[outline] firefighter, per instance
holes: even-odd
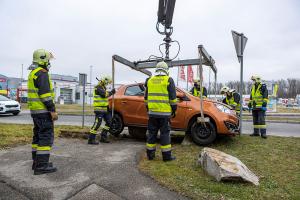
[[[225,94],[226,97],[224,98],[222,102],[225,104],[229,105],[230,106],[234,109],[235,109],[236,112],[239,116],[240,110],[240,95],[234,90],[236,89],[230,89],[229,87],[225,86],[223,87],[222,87],[220,92],[223,96]]]
[[[259,76],[253,75],[255,76],[250,77],[254,84],[252,85],[249,104],[248,105],[250,111],[252,109],[253,122],[254,128],[254,133],[249,136],[259,136],[259,129],[260,131],[261,137],[265,139],[267,138],[266,132],[265,113],[267,109],[268,96],[268,92],[266,84],[261,83],[261,77]]]
[[[194,87],[192,87],[192,89],[188,92],[194,96],[199,97],[200,97],[200,81],[199,79],[195,79],[194,82]],[[202,94],[203,98],[207,98],[207,90],[203,85],[202,90]]]
[[[163,161],[171,161],[176,159],[171,152],[170,124],[170,117],[174,118],[176,114],[177,104],[176,94],[176,90],[175,85],[173,79],[169,75],[169,71],[167,63],[162,61],[157,64],[155,72],[155,76],[148,78],[145,83],[145,102],[149,117],[148,124],[148,134],[146,146],[147,152],[147,156],[149,160],[153,160],[155,158],[156,144],[156,140],[159,129],[160,131],[160,146],[162,154]]]
[[[34,175],[38,175],[48,173],[52,173],[58,170],[52,165],[49,161],[50,155],[50,151],[52,147],[54,139],[54,126],[53,122],[59,118],[56,112],[54,101],[54,92],[52,84],[50,77],[48,73],[51,66],[49,61],[54,57],[51,53],[43,49],[39,49],[33,52],[33,60],[32,64],[29,68],[31,71],[28,77],[28,107],[29,107],[34,126],[33,130],[32,153],[32,158],[33,162],[32,166],[32,170],[34,170]]]
[[[96,141],[96,139],[97,131],[101,125],[103,118],[105,121],[105,126],[102,127],[102,131],[100,135],[100,142],[105,143],[109,143],[108,139],[107,139],[111,124],[111,114],[110,114],[108,105],[109,105],[108,101],[108,97],[116,93],[114,87],[109,93],[106,88],[109,83],[110,85],[112,81],[110,77],[103,77],[103,78],[99,80],[98,84],[95,86],[93,94],[93,102],[95,117],[95,121],[92,127],[91,127],[89,136],[88,140],[88,144],[94,145],[98,145],[100,143]]]

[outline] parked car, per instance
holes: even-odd
[[[0,95],[0,114],[4,114],[11,113],[14,115],[18,115],[20,113],[21,109],[21,108],[20,104],[16,101],[10,99],[4,96]]]
[[[235,111],[230,109],[230,107],[220,102],[214,101],[207,99],[203,100],[203,110],[205,117],[209,118],[209,122],[204,125],[197,122],[197,118],[200,117],[200,99],[176,87],[178,102],[176,117],[171,119],[170,123],[172,130],[181,131],[185,131],[186,134],[190,134],[194,142],[199,145],[206,145],[211,143],[216,139],[217,135],[234,135],[238,133],[238,118],[235,113]],[[117,135],[123,131],[124,127],[128,127],[129,134],[134,137],[139,138],[146,138],[148,116],[144,102],[144,84],[140,83],[134,83],[136,84],[123,85],[119,87],[114,97],[114,116],[111,130],[112,134]],[[109,99],[110,104],[110,108],[112,108],[112,98]]]

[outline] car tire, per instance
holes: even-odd
[[[196,121],[192,124],[191,129],[191,135],[193,142],[194,142],[198,145],[202,145],[200,146],[207,145],[213,143],[217,136],[216,129],[213,123],[211,122],[207,122],[206,125],[206,129],[202,123],[197,123],[197,121]]]
[[[141,127],[135,127],[129,126],[128,129],[129,135],[134,138],[136,139],[145,140],[146,138],[146,136],[147,128]]]
[[[123,119],[122,118],[119,114],[115,114],[113,118],[112,117],[112,121],[110,129],[110,133],[115,136],[116,136],[116,137],[120,135],[124,129]]]
[[[21,112],[14,112],[13,115],[16,116]]]

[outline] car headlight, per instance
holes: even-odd
[[[218,110],[225,113],[229,114],[233,114],[232,113],[231,109],[226,106],[225,106],[221,104],[216,103],[215,105]]]

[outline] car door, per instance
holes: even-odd
[[[175,118],[171,118],[171,125],[172,129],[183,129],[185,128],[184,123],[185,125],[186,115],[187,105],[187,101],[189,101],[189,99],[185,94],[185,93],[177,88],[176,90],[177,102],[177,107],[176,116]]]
[[[138,84],[134,85],[130,85],[126,88],[123,96],[121,100],[123,119],[125,124],[128,125],[146,126],[148,119],[148,118],[144,101],[144,88],[142,84]]]

